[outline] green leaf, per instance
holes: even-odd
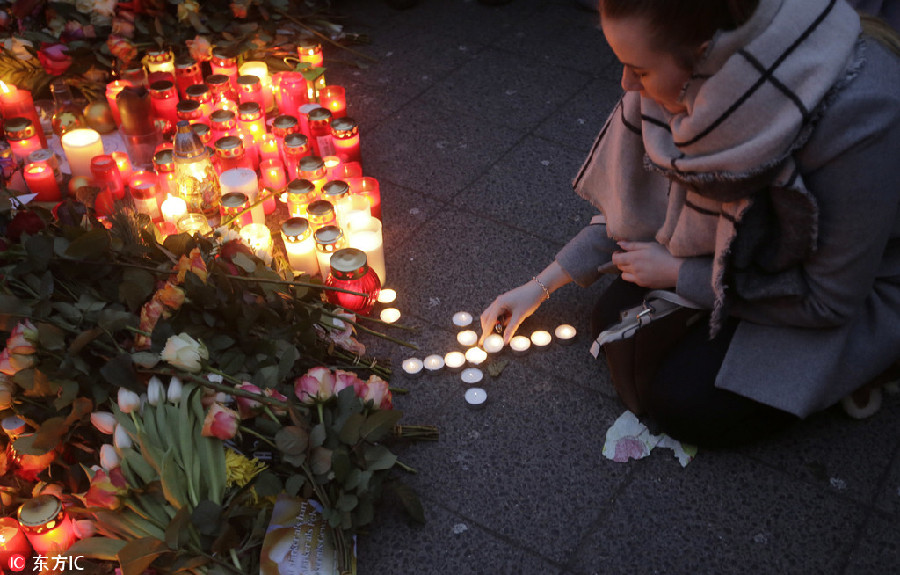
[[[144,537],[127,542],[118,553],[118,559],[120,563],[124,574],[139,574],[147,570],[156,558],[170,551],[165,542],[153,537]]]
[[[499,377],[510,361],[508,359],[504,359],[491,362],[487,367],[487,371],[490,376],[494,378]]]
[[[32,269],[37,271],[46,269],[49,262],[53,255],[53,241],[52,237],[45,235],[36,235],[32,236],[26,235],[22,237],[22,244],[26,251],[30,263],[34,266]]]
[[[293,474],[288,477],[285,483],[285,492],[292,497],[297,495],[304,484],[306,482],[306,478],[301,474]]]
[[[66,552],[67,556],[74,557],[82,556],[105,561],[115,561],[121,549],[125,546],[126,542],[121,540],[105,537],[96,536],[76,541]]]
[[[18,298],[12,295],[0,295],[0,330],[6,331],[10,331],[23,319],[30,316],[32,312],[31,307]]]
[[[66,256],[77,259],[88,259],[99,258],[106,255],[111,244],[109,233],[106,229],[94,229],[83,234],[70,243],[66,251]]]
[[[257,263],[251,258],[243,252],[237,252],[231,259],[232,262],[249,274],[253,274],[257,268]]]
[[[316,475],[324,475],[331,470],[331,459],[332,451],[322,447],[318,447],[313,450],[311,458],[311,470]]]
[[[191,514],[191,521],[197,530],[204,535],[216,535],[220,528],[222,510],[221,506],[208,500],[203,500],[196,506]]]
[[[383,445],[376,445],[368,448],[365,452],[365,460],[367,464],[367,469],[375,471],[380,470],[386,470],[392,468],[396,462],[397,457],[392,453]]]
[[[402,412],[391,410],[379,410],[369,415],[366,419],[360,430],[360,434],[363,439],[373,443],[381,440],[393,431],[394,427],[402,417]]]
[[[338,436],[340,441],[348,445],[355,445],[359,441],[362,428],[367,421],[364,415],[360,413],[354,413],[349,416],[340,431]],[[381,413],[385,412],[377,412]]]
[[[129,468],[140,478],[145,486],[159,479],[157,471],[148,463],[146,459],[133,448],[123,448],[119,450],[122,457],[123,461],[127,461]]]
[[[258,370],[253,379],[254,384],[263,389],[276,387],[279,382],[279,373],[278,366],[265,366]]]
[[[280,451],[288,455],[300,455],[306,452],[309,442],[309,436],[302,428],[295,426],[285,426],[278,431],[275,435],[275,441],[276,445]]]
[[[130,268],[124,271],[122,275],[122,282],[119,287],[119,299],[128,306],[131,311],[137,311],[149,298],[155,289],[156,278],[153,274],[146,270]]]
[[[312,448],[319,447],[323,445],[327,436],[327,433],[324,424],[320,423],[313,427],[309,437],[309,443]]]
[[[342,493],[338,498],[336,504],[336,508],[342,511],[352,511],[357,505],[359,501],[357,497],[354,495],[346,493]]]
[[[278,495],[283,489],[283,485],[281,480],[276,474],[269,470],[265,470],[259,474],[254,481],[254,485],[257,493],[260,497],[266,497]]]
[[[165,531],[165,539],[166,543],[170,549],[174,550],[183,549],[190,540],[190,533],[188,528],[191,524],[192,516],[191,510],[187,507],[183,507],[177,511],[175,515],[169,523]]]
[[[113,386],[131,388],[136,380],[136,376],[130,354],[124,353],[114,358],[101,368],[100,372],[104,379]]]
[[[174,235],[170,235],[166,237],[163,243],[163,247],[177,257],[187,255],[194,246],[195,242],[192,237],[192,236],[186,233],[182,233]]]
[[[60,391],[58,395],[53,402],[54,408],[61,412],[64,408],[72,403],[78,395],[79,387],[77,382],[69,380],[59,382]]]
[[[356,509],[354,516],[354,527],[361,527],[371,523],[374,519],[374,507],[372,503],[369,499],[365,499],[360,501],[360,502]]]
[[[399,500],[411,519],[421,524],[425,523],[424,511],[420,499],[414,490],[406,484],[398,481],[393,481],[390,485],[391,490]]]
[[[37,327],[39,335],[39,342],[41,347],[50,351],[58,351],[65,348],[65,332],[61,329],[49,323],[37,323]]]
[[[98,322],[98,326],[112,333],[123,329],[127,326],[138,327],[138,319],[134,314],[129,312],[109,309],[105,309],[99,313]]]
[[[334,473],[334,479],[340,483],[343,483],[353,468],[349,453],[345,447],[340,447],[332,452],[332,466]]]

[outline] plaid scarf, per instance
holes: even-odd
[[[830,96],[851,80],[861,63],[856,48],[860,30],[859,18],[844,0],[761,0],[752,18],[736,30],[717,33],[683,90],[682,101],[688,111],[674,115],[635,92],[627,92],[606,123],[574,182],[576,192],[599,208],[606,218],[608,235],[618,240],[656,240],[677,257],[714,256],[713,279],[716,301],[710,327],[715,334],[725,313],[726,294],[750,300],[779,296],[803,296],[805,288],[799,265],[815,251],[818,213],[815,199],[807,190],[792,155],[807,141]]]

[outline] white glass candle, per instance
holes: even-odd
[[[319,273],[319,269],[314,238],[306,219],[297,217],[286,220],[282,226],[282,235],[288,260],[292,270],[297,274],[304,273],[314,276]]]
[[[248,246],[258,257],[267,263],[271,263],[272,255],[272,237],[269,229],[265,224],[252,223],[244,226],[240,231],[240,237],[244,244]]]
[[[69,163],[71,173],[73,177],[81,176],[91,178],[90,162],[93,157],[104,154],[103,143],[98,132],[89,128],[78,128],[69,131],[62,135],[60,139],[64,152]]]
[[[576,329],[572,326],[568,324],[561,324],[555,329],[554,334],[559,343],[566,345],[573,343],[576,335],[577,335]]]
[[[393,303],[396,299],[396,291],[389,288],[380,290],[377,301],[381,303]]]
[[[465,397],[468,407],[478,410],[484,407],[487,399],[487,395],[484,389],[480,388],[470,388],[465,392]]]
[[[501,351],[504,346],[503,338],[501,335],[494,333],[496,334],[491,334],[486,337],[482,345],[485,352],[490,353],[497,353]]]
[[[409,358],[402,361],[402,368],[406,374],[411,375],[417,375],[422,372],[424,366],[423,361],[417,358]]]
[[[480,369],[476,368],[467,368],[462,371],[461,375],[461,379],[464,383],[469,384],[475,384],[481,382],[483,378],[483,373]]]
[[[473,320],[473,315],[465,311],[461,311],[456,313],[453,317],[453,321],[454,325],[458,326],[463,327],[467,326],[471,324]]]
[[[428,356],[424,359],[424,368],[430,372],[435,372],[439,370],[444,367],[445,361],[443,357],[437,354],[433,354]]]
[[[532,333],[531,337],[531,341],[535,346],[540,347],[545,347],[549,345],[553,337],[546,331],[540,330]]]
[[[485,361],[487,357],[487,353],[479,347],[472,347],[466,351],[465,356],[466,360],[472,365],[475,366],[479,365]]]
[[[444,357],[445,366],[450,370],[459,370],[465,363],[466,359],[464,354],[457,351],[447,353]]]
[[[177,224],[178,220],[187,213],[187,206],[185,200],[179,197],[169,195],[163,202],[160,208],[164,220],[173,224]]]
[[[457,335],[457,339],[460,344],[466,347],[473,346],[478,340],[478,336],[476,332],[472,330],[466,330],[460,331]]]
[[[228,193],[241,193],[246,195],[250,204],[257,202],[259,197],[259,186],[257,174],[254,170],[243,168],[236,168],[223,171],[219,177],[222,196]],[[252,223],[265,224],[265,214],[263,204],[259,203],[250,209]]]
[[[519,354],[523,354],[527,352],[531,345],[531,340],[527,337],[519,335],[512,337],[509,343],[510,347],[515,353]]]
[[[368,265],[376,272],[382,284],[386,283],[385,259],[384,257],[381,221],[374,217],[364,218],[354,218],[347,224],[347,234],[349,246],[366,252]]]
[[[380,313],[380,318],[383,322],[390,323],[395,323],[401,317],[401,313],[398,309],[394,308],[385,308]]]
[[[267,63],[259,61],[246,61],[239,67],[239,75],[246,76],[255,76],[259,78],[264,96],[265,108],[264,112],[273,108],[274,102],[273,90],[271,76],[269,75]]]

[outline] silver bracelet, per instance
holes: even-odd
[[[542,282],[535,276],[533,276],[532,280],[542,289],[545,295],[545,300],[549,299],[550,297],[550,292],[543,282]]]

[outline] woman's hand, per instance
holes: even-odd
[[[635,242],[623,241],[618,243],[622,250],[613,254],[612,260],[622,273],[622,279],[636,284],[640,286],[654,289],[673,288],[677,285],[678,275],[683,259],[674,257],[664,246],[655,242]]]
[[[522,322],[536,311],[546,296],[545,292],[536,282],[532,280],[497,297],[481,315],[482,335],[478,343],[481,345],[485,337],[494,332],[494,327],[498,321],[506,321],[505,329],[503,333],[504,343],[508,344]]]

